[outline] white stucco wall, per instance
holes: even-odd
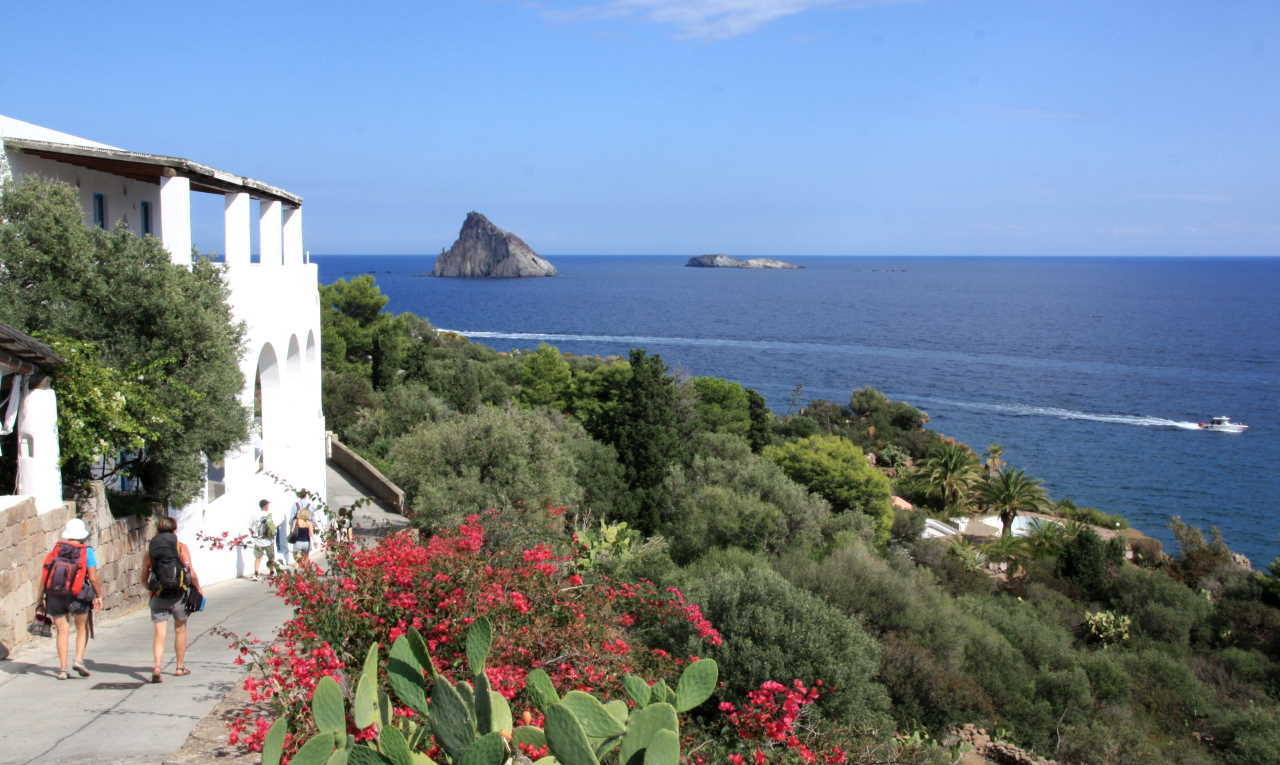
[[[131,231],[138,234],[142,233],[141,202],[146,201],[151,204],[152,233],[159,237],[161,229],[160,225],[159,186],[90,169],[27,155],[20,151],[6,150],[4,153],[12,178],[34,175],[60,180],[77,187],[86,225],[93,225],[92,211],[93,195],[98,192],[104,195],[106,218],[106,228],[111,229],[122,219]]]
[[[302,252],[301,210],[270,202],[259,224],[273,227],[264,237],[274,251],[269,263],[246,263],[248,241],[243,198],[226,207],[231,217],[225,231],[234,239],[224,251],[235,253],[234,262],[223,267],[234,317],[246,325],[246,352],[239,365],[246,381],[240,397],[243,405],[253,409],[255,375],[263,364],[263,465],[260,471],[253,439],[225,456],[225,494],[216,498],[206,496],[182,508],[171,509],[179,524],[179,535],[191,548],[201,581],[214,582],[252,571],[251,551],[212,550],[200,537],[239,536],[247,533],[261,498],[287,508],[294,500],[273,475],[293,486],[306,488],[323,496],[325,484],[325,427],[320,407],[319,304],[316,266],[293,258],[284,265],[282,250]],[[141,230],[141,201],[151,202],[152,233],[161,238],[164,213],[190,231],[190,195],[168,192],[171,204],[163,211],[160,185],[27,155],[19,150],[0,150],[0,181],[34,174],[66,181],[78,187],[86,224],[92,224],[94,193],[104,194],[108,227],[123,219],[134,233]],[[111,148],[102,144],[0,115],[0,143],[8,137]],[[189,263],[189,250],[170,253],[176,263]]]
[[[289,507],[295,499],[277,479],[325,495],[325,427],[320,408],[319,307],[316,266],[308,263],[291,266],[244,264],[225,270],[235,316],[246,323],[246,353],[240,368],[247,382],[240,399],[247,408],[254,407],[254,378],[262,364],[263,466],[259,472],[253,439],[225,458],[226,494],[210,502],[197,502],[176,512],[180,536],[191,548],[200,578],[213,582],[252,571],[252,553],[211,550],[201,546],[196,532],[216,536],[226,530],[232,538],[246,533],[261,499],[269,499],[275,507]],[[310,359],[306,351],[309,337],[315,339]],[[290,347],[298,351],[290,357]]]

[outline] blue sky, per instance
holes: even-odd
[[[834,0],[422,0],[366,4],[310,2],[90,5],[25,3],[6,9],[6,43],[0,51],[0,113],[139,151],[179,155],[272,183],[304,196],[307,246],[313,253],[435,253],[452,242],[467,210],[478,209],[543,253],[760,254],[1280,254],[1280,50],[1280,4],[1272,0],[1057,0],[857,2]],[[198,245],[220,249],[220,199],[198,194]]]

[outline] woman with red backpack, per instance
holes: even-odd
[[[92,611],[101,608],[102,600],[99,594],[102,590],[95,551],[84,543],[89,533],[84,521],[75,517],[66,524],[62,536],[45,558],[37,585],[38,601],[44,611],[53,621],[57,632],[56,643],[59,662],[58,680],[69,679],[68,648],[70,628],[69,618],[74,621],[76,633],[75,662],[70,667],[83,678],[91,675],[83,662],[89,635],[88,621]]]

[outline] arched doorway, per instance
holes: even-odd
[[[276,353],[270,343],[265,343],[259,353],[255,374],[253,412],[254,416],[253,431],[254,452],[258,470],[276,470],[281,457],[279,453],[283,438],[286,420],[283,415],[283,406],[280,369]]]

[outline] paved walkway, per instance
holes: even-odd
[[[408,526],[408,518],[390,511],[374,498],[345,471],[331,464],[327,465],[327,504],[331,510],[350,505],[362,498],[373,500],[356,511],[354,521],[355,531],[358,536],[367,540],[386,535]]]
[[[269,639],[291,613],[266,585],[241,578],[208,586],[206,610],[191,617],[187,663],[193,674],[181,678],[173,676],[172,625],[167,634],[167,663],[161,685],[150,684],[152,627],[146,607],[120,617],[106,617],[87,648],[86,663],[92,677],[58,681],[55,643],[50,639],[27,642],[0,664],[0,765],[156,765],[181,748],[195,727],[243,680],[244,668],[233,664],[236,653],[228,647],[227,640],[209,632],[216,627]],[[367,540],[408,525],[407,519],[371,503],[356,512],[357,535]],[[351,503],[366,493],[346,473],[329,466],[327,501],[334,508]]]
[[[167,663],[161,685],[150,684],[152,627],[146,607],[100,625],[87,650],[86,663],[92,677],[56,681],[56,649],[52,639],[29,642],[0,664],[0,765],[59,764],[92,765],[154,765],[181,747],[193,729],[243,677],[244,668],[233,664],[235,653],[225,639],[209,632],[214,626],[269,639],[289,614],[288,608],[263,584],[247,580],[233,580],[208,586],[206,610],[191,617],[187,663],[193,674],[183,677],[173,677],[172,624],[167,635]]]

